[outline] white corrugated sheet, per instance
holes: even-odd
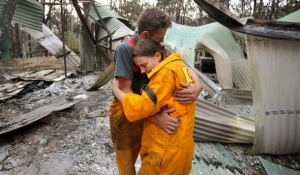
[[[36,40],[45,48],[52,54],[58,58],[63,64],[64,62],[63,43],[47,26],[43,24],[43,31],[41,32],[24,26],[24,30],[29,34]],[[71,52],[68,54],[66,54],[66,66],[70,73],[71,72],[76,73],[77,69],[78,71],[80,67],[80,58],[72,51],[66,46],[65,47],[65,53]]]
[[[226,109],[204,100],[198,99],[196,105],[195,123],[194,134],[194,141],[201,141],[231,143],[248,143],[252,144],[254,139],[255,125],[254,120],[237,114]]]
[[[275,39],[271,39],[249,35],[246,36],[248,56],[250,67],[251,78],[253,83],[253,101],[255,117],[255,123],[256,129],[254,144],[252,152],[255,154],[267,153],[272,154],[287,154],[300,153],[300,124],[300,95],[299,91],[300,87],[300,81],[299,77],[300,73],[300,61],[299,57],[300,53],[300,41],[296,41]]]

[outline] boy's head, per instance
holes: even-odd
[[[172,25],[171,19],[168,14],[163,11],[158,7],[154,7],[150,6],[145,8],[139,16],[138,21],[137,19],[138,33],[142,38],[147,38],[149,37],[156,40],[160,42],[164,42],[164,37],[168,28]]]

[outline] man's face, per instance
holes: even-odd
[[[154,39],[155,40],[160,42],[164,42],[164,37],[167,31],[167,28],[160,28],[155,34],[151,35],[150,34],[150,38]]]
[[[139,39],[148,38],[150,37],[150,38],[155,40],[159,42],[164,42],[164,37],[167,31],[167,28],[160,28],[156,33],[152,35],[147,31],[143,31],[141,35],[141,38]]]

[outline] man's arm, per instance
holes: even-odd
[[[179,118],[174,118],[169,115],[169,113],[171,113],[175,111],[175,109],[173,108],[169,109],[167,109],[159,112],[154,115],[147,118],[149,120],[154,123],[158,126],[165,131],[170,134],[175,134],[179,125]]]
[[[201,82],[199,77],[195,71],[189,68],[188,67],[188,71],[191,77],[194,82],[194,84],[186,83],[181,83],[180,81],[180,85],[186,89],[180,90],[175,90],[173,94],[175,98],[175,100],[179,101],[182,104],[187,104],[195,101],[203,89]]]
[[[152,116],[148,117],[149,120],[157,125],[162,129],[167,132],[167,133],[172,134],[176,133],[177,129],[177,128],[179,125],[179,120],[178,118],[174,118],[169,115],[169,113],[171,113],[175,111],[175,109],[168,109],[161,111]],[[118,77],[118,80],[113,80],[114,91],[115,95],[118,99],[118,100],[122,102],[122,100],[124,97],[125,93],[132,92],[131,87],[132,81],[129,80],[124,77]]]
[[[119,89],[126,93],[132,92],[131,85],[132,87],[132,81],[127,79],[127,78],[120,76],[119,75],[118,80]]]

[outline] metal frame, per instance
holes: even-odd
[[[94,2],[94,0],[90,0],[90,2],[96,13],[99,19],[97,20],[93,18],[90,14],[86,14],[92,19],[96,22],[94,23],[97,24],[106,31],[108,35],[105,37],[99,40],[96,40],[88,26],[83,14],[81,10],[83,10],[81,6],[80,7],[77,0],[72,0],[73,4],[74,7],[82,23],[91,39],[96,46],[99,46],[108,49],[112,52],[112,35],[106,26],[106,25],[99,12],[98,11]],[[107,48],[106,44],[109,43],[109,45]],[[109,41],[107,41],[107,38],[109,38]]]

